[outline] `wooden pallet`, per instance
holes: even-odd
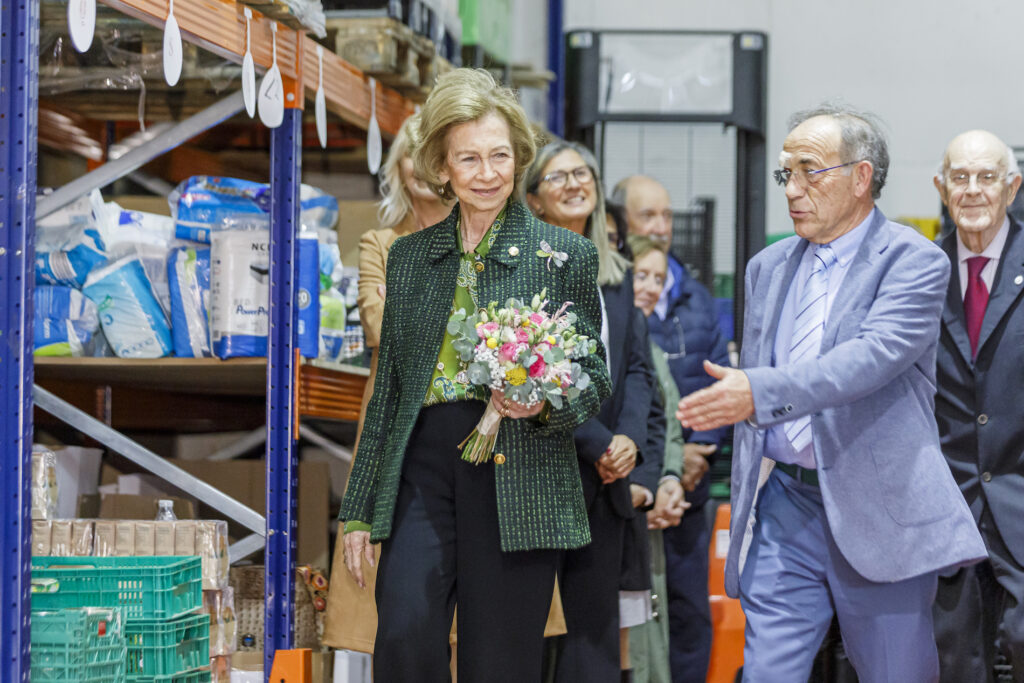
[[[328,45],[333,45],[337,55],[384,84],[397,90],[407,97],[421,101],[433,85],[436,71],[435,63],[436,51],[432,41],[413,32],[409,27],[394,19],[385,17],[336,17],[327,19]]]

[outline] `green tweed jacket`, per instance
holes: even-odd
[[[495,468],[498,511],[502,551],[554,548],[571,549],[588,544],[590,536],[573,439],[574,428],[596,413],[611,389],[600,339],[601,313],[596,279],[598,264],[595,246],[572,231],[542,223],[520,203],[512,202],[477,280],[479,306],[495,301],[502,305],[510,297],[528,300],[546,288],[552,312],[568,300],[578,317],[576,331],[598,341],[597,352],[580,361],[593,382],[578,399],[548,412],[546,419],[531,418],[503,420],[494,451],[506,455],[503,465],[493,461],[478,466]],[[371,540],[376,543],[390,536],[405,449],[427,392],[451,311],[460,259],[456,235],[459,206],[440,224],[398,239],[390,249],[377,378],[340,515],[341,520],[357,520],[371,524]],[[537,255],[541,241],[569,256],[561,266]]]

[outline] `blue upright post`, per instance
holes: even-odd
[[[298,477],[295,387],[297,336],[296,267],[300,201],[302,109],[286,108],[282,125],[272,132],[271,167],[270,295],[267,391],[266,509],[265,612],[264,663],[265,678],[268,682],[276,649],[291,649],[293,642],[293,594],[296,540],[296,502]]]
[[[33,245],[36,180],[36,160],[38,77],[38,2],[31,0],[0,1],[0,498],[0,683],[25,683],[29,682],[30,538],[30,494],[31,446],[33,432],[31,390],[33,375],[32,349]]]
[[[548,69],[555,74],[555,78],[549,85],[548,129],[560,137],[564,136],[564,112],[565,106],[564,83],[565,73],[564,58],[565,48],[563,40],[563,0],[548,0]]]

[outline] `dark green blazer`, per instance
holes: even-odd
[[[580,362],[593,383],[577,400],[549,412],[545,420],[534,418],[503,420],[494,451],[506,455],[503,465],[492,461],[478,466],[495,468],[499,523],[502,551],[548,548],[577,548],[591,541],[573,438],[574,427],[595,414],[611,390],[600,339],[601,313],[596,279],[598,263],[595,245],[573,232],[541,222],[520,203],[512,202],[477,280],[479,306],[515,297],[527,301],[546,287],[552,313],[565,301],[573,302],[572,310],[578,315],[577,331],[597,341],[598,351]],[[460,258],[456,237],[459,209],[457,205],[447,220],[424,230],[398,239],[390,249],[386,274],[387,295],[383,317],[377,378],[339,518],[360,521],[372,524],[371,539],[375,543],[390,536],[405,449],[428,389],[452,307]],[[537,255],[542,240],[569,256],[560,268]]]

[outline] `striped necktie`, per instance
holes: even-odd
[[[794,323],[789,352],[789,364],[817,357],[820,350],[823,330],[825,326],[829,268],[836,262],[836,256],[829,245],[820,245],[815,251],[811,274],[804,284]],[[796,453],[803,451],[811,442],[810,415],[791,420],[785,425],[784,430]]]

